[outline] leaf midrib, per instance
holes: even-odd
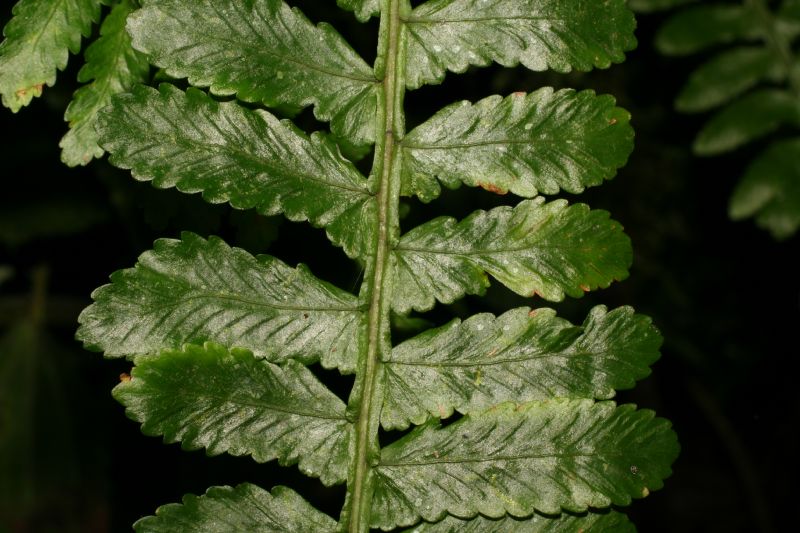
[[[571,137],[547,138],[539,137],[539,138],[528,140],[522,140],[502,139],[483,141],[478,141],[467,143],[458,143],[437,145],[435,144],[411,144],[403,143],[402,148],[410,150],[437,150],[460,149],[496,145],[524,145],[541,144],[554,145],[575,139]],[[586,138],[586,136],[580,138],[581,140]],[[598,159],[594,156],[593,159]]]
[[[181,145],[190,147],[186,149],[189,150],[195,146],[224,154],[226,150],[262,168],[262,174],[267,176],[277,183],[283,178],[276,178],[270,171],[277,167],[267,165],[264,160],[257,156],[248,152],[237,149],[229,145],[224,145],[201,142],[190,142],[184,141]],[[360,196],[367,197],[375,196],[366,188],[366,180],[364,183],[364,188],[351,187],[338,182],[328,180],[309,174],[299,173],[287,167],[285,170],[278,167],[278,171],[283,171],[287,175],[292,176],[300,180],[305,180],[319,183],[330,187],[348,191],[355,193]]]
[[[537,454],[503,455],[499,455],[490,457],[472,458],[452,458],[454,459],[441,458],[428,461],[410,461],[404,462],[396,461],[380,462],[379,467],[400,468],[404,467],[425,466],[444,464],[479,463],[505,461],[516,461],[532,459],[538,459],[559,458],[563,459],[576,458],[596,458],[600,455],[603,457],[623,457],[628,454],[610,451],[601,450],[602,453],[559,453]]]
[[[536,243],[524,246],[493,249],[485,249],[461,252],[435,249],[426,249],[414,247],[403,246],[401,242],[394,250],[423,254],[447,255],[469,257],[475,256],[496,254],[520,252],[535,249],[557,249],[571,251],[581,249],[577,247],[547,244],[540,244]]]
[[[506,364],[557,358],[565,359],[580,358],[593,358],[599,356],[606,356],[612,353],[611,350],[588,353],[581,352],[571,353],[553,353],[549,354],[545,352],[531,356],[523,356],[515,358],[498,359],[494,359],[484,362],[447,362],[413,361],[385,360],[384,363],[389,365],[426,367],[430,368],[451,367],[459,368],[494,366]],[[621,359],[615,358],[609,358],[614,361],[621,361]]]
[[[537,16],[511,15],[513,16],[498,16],[476,17],[464,18],[442,19],[409,17],[401,20],[406,24],[438,24],[459,23],[482,22],[494,22],[520,20],[530,21],[563,22],[568,22],[564,19],[555,17]]]
[[[181,298],[179,303],[175,304],[166,304],[159,306],[150,307],[149,309],[158,310],[176,306],[183,302],[206,299],[216,299],[227,300],[250,305],[257,307],[266,307],[288,311],[336,312],[359,312],[363,310],[362,306],[358,305],[351,307],[339,307],[335,306],[317,307],[307,307],[287,305],[252,299],[232,294],[205,290],[181,279],[168,277],[183,287],[202,294],[189,295]],[[155,274],[159,277],[163,277],[163,273],[151,268],[146,268],[145,270]]]
[[[36,37],[31,44],[31,46],[35,51],[38,47],[39,43],[44,35],[50,24],[55,16],[55,14],[59,9],[65,0],[59,0],[54,2],[51,10],[41,27],[41,29],[36,35]]]
[[[207,399],[216,401],[221,404],[228,403],[236,405],[248,406],[268,410],[305,417],[332,420],[348,421],[345,414],[337,415],[324,415],[300,409],[292,409],[281,407],[269,402],[259,399],[255,399],[250,400],[233,396],[226,396],[209,393],[201,393],[199,394],[195,391],[182,391],[173,389],[173,395],[185,398],[190,403],[196,403],[198,400]]]

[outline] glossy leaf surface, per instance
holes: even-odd
[[[429,417],[447,418],[456,410],[465,414],[507,401],[523,402],[560,397],[609,399],[615,395],[615,389],[627,389],[649,374],[649,366],[658,358],[661,338],[647,317],[634,314],[631,308],[619,308],[609,312],[601,305],[593,309],[582,326],[577,327],[560,318],[550,309],[531,310],[525,307],[512,310],[496,318],[488,313],[474,315],[463,322],[456,320],[445,326],[430,330],[394,348],[390,359],[384,362],[385,397],[381,414],[382,425],[388,429],[408,427],[409,423],[422,424]]]
[[[373,527],[387,528],[415,523],[419,518],[436,522],[447,513],[464,518],[482,515],[495,519],[507,514],[519,517],[531,516],[535,511],[551,514],[627,504],[662,486],[662,480],[671,473],[669,465],[678,453],[678,444],[667,420],[654,418],[652,411],[636,411],[633,405],[616,406],[613,402],[558,399],[524,404],[503,403],[484,412],[467,415],[461,420],[443,428],[434,423],[420,426],[398,441],[382,449],[379,465],[374,469],[375,499],[373,505]]]
[[[608,95],[546,88],[447,107],[407,134],[405,91],[490,62],[563,72],[609,67],[635,46],[635,22],[625,0],[343,0],[328,3],[351,11],[374,35],[354,35],[359,50],[371,41],[379,45],[371,68],[327,22],[314,22],[283,0],[122,0],[142,7],[127,18],[130,46],[159,69],[155,79],[172,81],[155,89],[138,85],[113,99],[97,117],[99,146],[111,153],[111,162],[159,188],[172,188],[258,215],[280,215],[321,228],[362,270],[342,287],[361,287],[357,296],[314,277],[306,267],[230,247],[219,238],[184,234],[180,240],[159,240],[133,268],[116,272],[81,317],[78,337],[89,348],[136,362],[113,393],[147,434],[212,454],[227,453],[298,468],[326,485],[347,482],[338,523],[320,513],[288,489],[277,487],[271,494],[252,485],[212,488],[204,497],[187,496],[182,505],[168,505],[135,525],[138,531],[255,531],[367,533],[372,526],[386,529],[416,527],[421,531],[577,532],[583,529],[627,531],[631,524],[611,509],[660,486],[678,449],[668,423],[647,412],[605,401],[647,374],[661,340],[648,319],[626,308],[595,307],[583,325],[574,326],[548,309],[517,308],[500,316],[481,314],[425,332],[433,318],[408,314],[486,291],[491,276],[519,295],[554,300],[578,296],[627,276],[632,257],[630,241],[608,213],[558,199],[547,204],[538,194],[579,193],[612,177],[632,151],[630,116]],[[398,196],[414,194],[426,202],[461,183],[530,198],[456,219],[409,212]],[[315,240],[287,244],[314,261],[327,261]],[[312,364],[354,375],[347,403],[341,400],[351,379],[331,379]],[[350,13],[330,17],[320,3],[313,16],[353,26]],[[380,432],[420,425],[398,439]],[[393,337],[419,334],[396,347]],[[121,40],[121,18],[109,18]],[[374,162],[353,163],[372,151]],[[458,410],[464,418],[440,423]],[[476,191],[491,206],[501,202]]]
[[[235,531],[258,533],[332,533],[337,525],[334,520],[314,508],[294,491],[280,485],[268,492],[252,484],[242,484],[236,487],[211,487],[204,496],[185,495],[182,504],[171,504],[160,507],[154,516],[139,520],[134,526],[136,533],[174,533],[178,531],[196,531],[206,533],[228,533]]]
[[[133,39],[134,47],[148,54],[152,61],[173,77],[187,78],[193,86],[208,87],[216,95],[235,95],[246,102],[261,102],[268,106],[313,107],[317,119],[331,122],[332,132],[358,146],[375,141],[375,118],[379,86],[371,69],[329,24],[314,25],[297,9],[291,8],[281,0],[158,0],[143,0],[144,8],[131,17],[128,27]]]
[[[418,7],[404,20],[408,42],[406,80],[410,89],[442,81],[446,71],[462,73],[471,65],[485,66],[493,62],[506,66],[522,65],[536,71],[551,69],[562,73],[573,70],[588,71],[595,67],[605,68],[624,59],[624,53],[637,45],[633,32],[636,21],[623,0],[610,0],[600,3],[595,0],[429,0]]]
[[[582,515],[574,515],[563,513],[556,517],[536,514],[527,519],[518,519],[508,516],[497,519],[492,519],[480,516],[467,520],[449,516],[439,522],[431,523],[426,522],[405,531],[405,533],[635,533],[635,528],[624,514],[612,511],[605,513],[590,513]]]
[[[159,188],[175,187],[185,193],[202,192],[204,198],[211,203],[229,202],[233,207],[241,209],[254,208],[260,213],[268,215],[283,213],[291,220],[309,220],[313,225],[325,227],[330,238],[350,255],[361,257],[367,254],[372,244],[372,220],[375,215],[375,202],[364,178],[329,139],[318,133],[307,136],[288,121],[281,121],[265,111],[251,111],[233,102],[218,102],[195,88],[185,93],[170,85],[162,84],[159,91],[140,86],[131,93],[115,98],[113,107],[101,116],[99,130],[103,147],[111,153],[111,162],[122,168],[130,168],[137,179],[151,181]]]
[[[92,25],[100,16],[100,0],[20,0],[12,10],[13,17],[3,29],[4,40],[0,45],[0,93],[3,105],[15,112],[30,103],[34,97],[41,96],[44,86],[54,86],[57,71],[66,68],[69,53],[75,54],[79,52],[82,38],[90,34]]]
[[[800,229],[800,139],[793,138],[775,143],[753,161],[737,186],[731,198],[729,210],[732,219],[754,217],[759,226],[770,231],[776,239],[786,239]]]
[[[186,344],[182,351],[165,351],[160,354],[137,359],[130,379],[119,384],[113,391],[114,397],[125,406],[128,416],[141,423],[143,432],[149,435],[163,435],[165,442],[181,442],[183,448],[189,450],[203,448],[210,454],[251,455],[258,463],[278,459],[283,466],[297,463],[302,473],[319,478],[326,485],[344,482],[351,449],[353,425],[345,418],[345,404],[324,386],[304,365],[290,359],[281,367],[255,357],[248,350],[234,349],[230,351],[219,345],[207,343],[204,347]]]
[[[632,257],[630,243],[619,224],[609,219],[607,211],[591,211],[583,204],[568,206],[566,201],[558,200],[546,204],[540,198],[521,202],[514,208],[500,207],[487,211],[477,211],[461,222],[449,217],[440,217],[418,227],[402,237],[394,252],[396,263],[393,308],[401,314],[411,309],[429,310],[436,300],[448,304],[467,294],[482,294],[489,285],[487,272],[517,294],[525,296],[538,295],[547,300],[560,301],[566,294],[577,298],[585,291],[607,286],[614,280],[625,279]]]
[[[693,146],[694,151],[699,155],[715,155],[732,150],[774,131],[782,125],[800,125],[800,106],[796,97],[787,91],[778,89],[761,89],[743,97],[723,109],[710,119],[698,134]]]
[[[86,63],[78,74],[78,81],[89,84],[79,89],[74,95],[65,115],[65,119],[69,122],[70,130],[61,141],[62,161],[70,166],[85,165],[94,158],[103,156],[104,150],[98,146],[98,138],[95,128],[99,111],[110,103],[113,95],[130,90],[137,83],[146,81],[150,68],[147,59],[131,47],[130,38],[124,28],[128,15],[135,7],[132,0],[123,0],[113,8],[102,24],[99,38],[85,51]]]
[[[784,75],[779,60],[773,52],[765,47],[738,47],[719,54],[692,73],[676,100],[676,108],[682,112],[699,112],[708,110],[723,104],[744,93],[766,78],[779,78]]]
[[[180,240],[156,240],[154,250],[141,255],[135,268],[118,271],[111,276],[112,283],[98,289],[93,295],[95,303],[84,311],[79,318],[81,325],[77,335],[87,348],[104,351],[108,358],[158,353],[165,348],[179,348],[185,343],[202,343],[210,339],[224,344],[249,349],[258,356],[274,362],[296,359],[309,364],[321,359],[324,366],[352,372],[356,365],[358,331],[362,313],[354,296],[317,279],[302,264],[295,269],[270,256],[255,257],[238,248],[231,248],[218,238],[204,239],[186,232]]]
[[[538,194],[556,194],[562,189],[572,193],[581,193],[586,186],[598,185],[615,174],[617,169],[624,165],[633,147],[633,131],[629,124],[629,113],[615,106],[614,98],[607,96],[597,96],[591,91],[576,92],[568,89],[554,92],[551,88],[544,88],[530,94],[516,93],[508,97],[492,96],[473,105],[463,102],[449,106],[408,134],[402,143],[405,157],[404,193],[417,193],[424,202],[431,199],[424,191],[438,189],[436,184],[429,184],[415,191],[413,184],[433,180],[434,176],[451,188],[463,183],[503,194],[509,191],[519,196],[532,197]]]

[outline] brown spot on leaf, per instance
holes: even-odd
[[[310,318],[309,317],[309,314],[307,313],[303,313],[303,317],[306,319]]]
[[[20,89],[15,92],[16,96],[20,98],[25,97],[30,90],[36,96],[40,96],[42,92],[45,85],[40,83],[29,87]]]
[[[478,185],[485,190],[500,195],[505,195],[508,191],[502,188],[490,183],[479,182]]]
[[[542,295],[539,291],[538,289],[534,289],[534,290],[530,292],[528,296],[531,297],[542,297]]]
[[[488,357],[492,357],[493,356],[498,352],[498,348],[493,348],[487,355]]]
[[[437,407],[440,418],[444,418],[446,417],[446,413],[445,409],[442,405],[438,404]]]
[[[538,313],[539,312],[535,309],[531,309],[528,314],[528,316],[532,318],[536,316]]]
[[[128,373],[121,373],[119,376],[119,380],[124,383],[126,382],[130,382],[132,378],[131,377]]]
[[[609,125],[614,125],[618,122],[616,118],[613,118],[609,120]]]
[[[526,96],[526,92],[522,91],[516,91],[511,94],[516,97],[522,97]]]
[[[433,450],[433,454],[436,459],[438,459],[440,456],[438,450]]]
[[[581,284],[580,287],[584,292],[588,292],[591,290],[590,287],[584,284]]]

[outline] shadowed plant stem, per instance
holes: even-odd
[[[380,450],[378,439],[380,399],[378,378],[382,355],[391,351],[390,323],[391,281],[389,255],[399,236],[398,208],[400,183],[400,158],[395,146],[404,135],[404,114],[403,110],[404,82],[403,76],[404,64],[401,37],[401,12],[410,10],[407,0],[383,0],[381,15],[381,31],[376,74],[382,81],[383,89],[378,100],[378,136],[371,179],[377,179],[377,232],[375,253],[368,263],[361,297],[369,301],[366,351],[362,347],[356,383],[350,401],[351,411],[357,408],[356,431],[356,449],[348,483],[348,503],[343,515],[343,523],[339,525],[351,533],[369,532],[372,488],[369,478],[370,470],[379,458]]]
[[[778,55],[785,69],[791,90],[796,97],[800,99],[800,70],[796,68],[793,54],[790,42],[786,38],[777,27],[777,22],[776,18],[770,10],[765,0],[746,0],[746,5],[750,7],[763,28],[765,41]]]

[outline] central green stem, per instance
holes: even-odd
[[[391,299],[391,276],[390,251],[399,238],[399,222],[398,213],[400,182],[400,159],[397,144],[404,135],[404,58],[401,36],[401,15],[411,10],[408,0],[382,0],[380,39],[376,69],[378,78],[383,80],[378,102],[378,126],[372,177],[377,180],[377,232],[374,256],[368,263],[361,293],[369,302],[366,337],[367,344],[360,361],[356,382],[350,401],[349,409],[356,412],[356,448],[348,482],[348,499],[341,524],[349,533],[364,533],[369,531],[372,497],[371,470],[379,459],[380,451],[378,436],[381,400],[379,378],[383,356],[391,351],[390,321]]]

